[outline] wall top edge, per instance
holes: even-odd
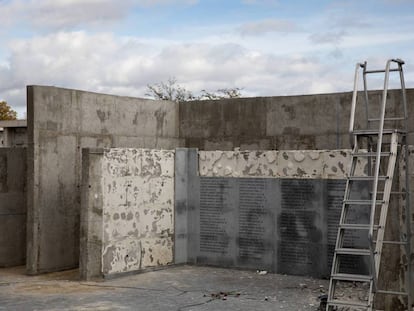
[[[119,98],[133,99],[151,102],[165,102],[171,104],[175,104],[175,102],[171,101],[163,100],[159,100],[147,98],[137,97],[127,96],[116,94],[101,93],[99,92],[84,90],[67,88],[54,86],[42,85],[27,85],[27,88],[34,89],[34,90],[39,89],[53,89],[57,90],[74,92],[94,94],[98,96],[111,96]]]

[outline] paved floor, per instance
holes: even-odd
[[[176,266],[167,269],[132,275],[104,281],[90,282],[79,281],[77,270],[34,276],[25,276],[23,267],[4,269],[0,269],[0,310],[131,310],[154,311],[163,310],[167,311],[214,310],[263,311],[271,310],[314,311],[319,310],[318,296],[325,293],[328,285],[326,280],[322,280],[293,276],[270,274],[261,275],[253,271],[246,271],[208,267]]]

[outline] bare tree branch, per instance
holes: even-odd
[[[241,88],[227,88],[219,89],[215,91],[211,92],[204,89],[200,91],[198,96],[194,96],[192,92],[186,89],[177,83],[176,78],[172,77],[174,78],[169,78],[166,82],[162,82],[150,85],[149,83],[147,86],[147,91],[145,95],[159,100],[169,100],[178,102],[198,100],[214,100],[228,98],[236,98],[241,97]]]

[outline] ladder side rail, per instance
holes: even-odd
[[[406,255],[408,259],[407,264],[407,270],[405,279],[405,283],[407,296],[407,301],[408,309],[410,309],[413,303],[412,298],[412,274],[411,251],[412,253],[411,244],[411,210],[410,175],[409,177],[410,169],[410,154],[407,139],[407,134],[403,138],[403,145],[405,149],[404,153],[405,161],[405,189],[406,193],[405,202],[405,212],[406,240],[405,247]],[[405,131],[408,135],[408,112],[406,91],[404,75],[402,66],[405,62],[399,61],[398,62],[401,86],[403,106],[404,110],[405,124]]]
[[[408,113],[407,100],[405,83],[403,70],[402,66],[404,63],[400,61],[398,63],[400,79],[401,86],[402,98],[404,114],[405,123],[404,126],[405,126],[404,130],[408,133]]]
[[[361,63],[357,63],[355,68],[354,81],[354,87],[353,91],[351,107],[351,111],[349,127],[349,133],[351,136],[351,140],[352,138],[352,134],[354,130],[355,116],[356,109],[357,95],[358,90],[359,70],[360,66],[361,68]],[[351,142],[352,143],[353,143],[352,139]]]
[[[360,65],[363,69],[363,80],[364,90],[365,108],[366,120],[366,124],[367,130],[369,127],[369,101],[368,90],[366,74],[367,70],[367,62],[365,61],[364,63]]]
[[[380,166],[381,155],[383,132],[384,128],[385,110],[386,106],[387,96],[389,77],[389,73],[391,60],[388,60],[386,66],[384,82],[384,88],[382,98],[381,111],[379,128],[377,144],[377,150],[375,167],[374,174],[374,179],[372,195],[373,197],[371,208],[370,222],[371,226],[369,232],[369,240],[372,241],[373,237],[374,226],[375,214],[375,203],[377,195]]]
[[[379,228],[377,234],[377,242],[375,248],[375,256],[376,258],[375,263],[376,279],[378,279],[381,259],[382,250],[385,232],[386,221],[388,213],[390,194],[391,192],[395,166],[396,166],[397,151],[398,145],[398,134],[393,132],[391,139],[391,149],[390,147],[391,154],[389,160],[387,171],[387,176],[389,177],[385,182],[383,198],[383,202],[381,208],[379,223]]]
[[[373,242],[374,232],[374,227],[376,207],[376,202],[378,187],[378,181],[379,177],[380,165],[382,146],[382,142],[384,126],[385,112],[386,108],[387,96],[389,77],[389,72],[390,68],[391,60],[388,60],[386,65],[384,81],[384,87],[383,91],[381,107],[381,111],[377,144],[377,150],[375,166],[374,175],[374,180],[372,194],[372,199],[370,221],[370,227],[369,231],[368,236],[371,252],[371,261],[374,260],[375,267],[375,271],[370,271],[373,277],[374,284],[373,289],[376,289],[377,278],[379,273],[379,269],[377,267],[375,260],[377,256],[373,251],[375,247]]]
[[[343,234],[340,227],[339,225],[338,229],[336,241],[335,245],[335,249],[333,256],[331,271],[331,275],[329,284],[328,295],[328,301],[334,300],[334,294],[336,289],[336,285],[334,280],[332,279],[332,275],[336,274],[338,271],[340,263],[340,259],[336,253],[336,248],[337,250],[341,246],[343,238]],[[344,199],[342,205],[339,223],[340,224],[344,223],[345,219],[345,211],[346,207],[345,200],[349,198],[350,193],[352,185],[349,179],[346,182],[346,186],[344,194]],[[357,162],[356,159],[352,157],[351,160],[351,165],[349,169],[349,176],[355,175],[354,174]],[[358,145],[354,143],[353,152],[355,152],[358,150]]]

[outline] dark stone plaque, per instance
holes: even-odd
[[[323,205],[323,188],[320,180],[310,180],[288,179],[286,180],[281,180],[281,212],[278,218],[278,224],[280,235],[278,254],[278,272],[292,274],[322,275],[324,269],[322,257],[324,252],[323,241],[323,221],[322,217]]]
[[[267,215],[265,194],[266,186],[266,179],[240,179],[239,184],[239,258],[262,258],[266,250],[265,232],[270,229],[266,225],[266,219]]]
[[[197,175],[197,152],[186,155],[192,159],[188,167],[184,165],[185,155],[183,152],[181,166],[177,166],[176,185],[176,210],[176,240],[176,262],[185,262],[185,255],[188,263],[244,268],[263,269],[280,273],[325,277],[329,276],[346,183],[345,180],[254,178],[201,177]],[[361,272],[368,267],[368,262],[360,256],[343,256],[342,261],[342,272]],[[354,230],[345,235],[345,246],[362,247],[366,241],[366,232]],[[369,213],[360,206],[351,206],[348,218],[349,223],[368,223]],[[357,199],[369,198],[369,185],[356,183],[352,198]]]
[[[229,179],[221,178],[201,178],[200,185],[200,243],[199,245],[200,253],[214,253],[224,255],[229,255],[229,246],[231,237],[230,224],[227,219],[228,217],[227,213],[231,212],[231,199],[229,191],[230,187],[229,183]]]
[[[328,226],[328,258],[329,270],[331,269],[333,257],[336,241],[338,228],[344,196],[346,184],[346,180],[326,180],[327,198],[327,206],[328,214],[327,212]]]

